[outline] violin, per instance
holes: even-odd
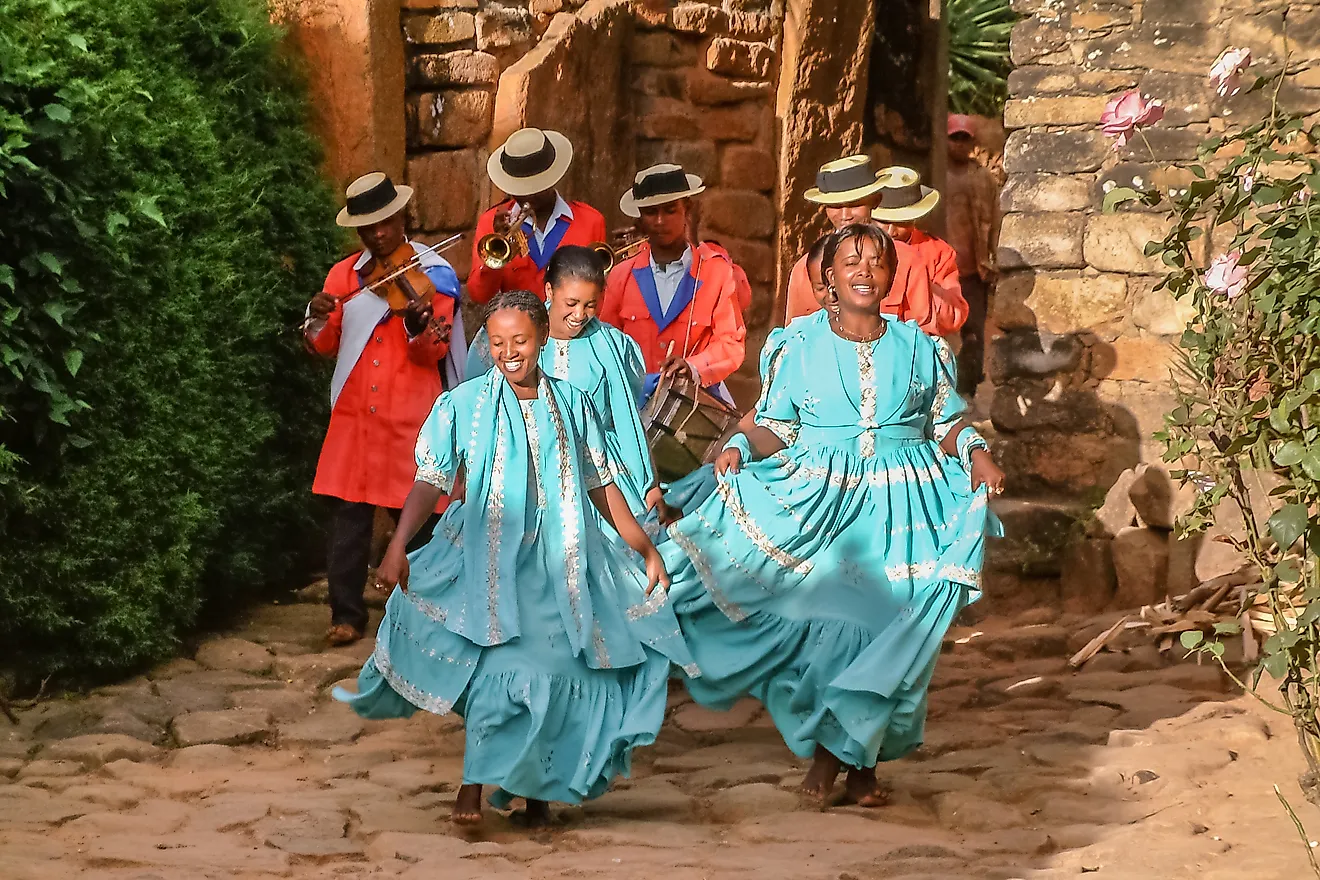
[[[385,298],[392,312],[399,315],[411,308],[421,309],[429,305],[436,292],[434,285],[422,269],[420,260],[410,242],[406,241],[388,256],[374,256],[363,268],[363,288]]]

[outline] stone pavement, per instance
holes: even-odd
[[[1080,673],[1068,671],[1065,658],[1103,624],[1033,611],[1014,619],[989,618],[950,634],[931,695],[927,743],[912,757],[880,768],[892,799],[883,809],[806,810],[793,791],[805,768],[783,746],[759,705],[749,701],[724,714],[705,711],[674,690],[669,720],[657,746],[638,753],[634,777],[584,808],[557,807],[555,828],[528,834],[494,811],[475,833],[460,833],[446,821],[461,774],[462,721],[419,713],[408,721],[364,722],[328,696],[335,682],[352,678],[371,645],[323,651],[324,608],[308,604],[256,607],[235,631],[143,676],[78,699],[53,699],[23,713],[18,729],[0,719],[0,877],[183,880],[198,878],[625,878],[786,880],[899,878],[1226,877],[1300,877],[1306,872],[1305,851],[1272,792],[1274,782],[1320,827],[1293,783],[1299,763],[1286,721],[1231,693],[1216,669],[1167,662],[1151,648],[1100,654]]]

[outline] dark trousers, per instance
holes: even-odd
[[[371,504],[342,501],[337,502],[330,536],[328,578],[332,625],[347,624],[365,632],[368,622],[368,613],[364,598],[364,591],[372,546],[376,508]],[[426,545],[440,516],[433,514],[408,545],[409,552]],[[388,509],[388,513],[397,525],[400,510]]]
[[[961,330],[962,346],[958,359],[959,393],[972,396],[984,378],[984,361],[989,285],[977,275],[961,276],[960,282],[963,295],[968,305],[968,316]]]

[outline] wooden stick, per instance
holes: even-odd
[[[1129,620],[1129,616],[1124,616],[1107,630],[1094,638],[1068,661],[1070,667],[1077,668],[1093,657],[1116,635],[1122,630]]]

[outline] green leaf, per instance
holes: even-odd
[[[77,49],[83,52],[87,52],[89,49],[86,39],[80,35],[76,34],[72,34],[67,37],[68,43]]]
[[[1296,561],[1292,559],[1286,559],[1275,565],[1274,570],[1275,575],[1282,584],[1295,584],[1300,580],[1301,574],[1300,569]]]
[[[1283,653],[1275,653],[1265,658],[1262,665],[1266,671],[1272,678],[1281,679],[1285,676],[1287,669],[1287,655]]]
[[[1303,470],[1312,480],[1320,480],[1320,454],[1315,451],[1310,451],[1302,460],[1300,463]]]
[[[70,306],[64,303],[57,301],[49,301],[42,304],[42,310],[54,320],[58,325],[63,326],[65,317],[71,310]]]
[[[1222,657],[1225,651],[1225,647],[1223,643],[1219,642],[1212,642],[1207,645],[1207,649],[1217,658]]]
[[[72,376],[76,376],[82,364],[85,355],[82,351],[74,349],[65,352],[64,359],[67,368]]]
[[[1214,624],[1214,632],[1217,634],[1236,634],[1241,632],[1241,624],[1236,620],[1229,620],[1227,621],[1221,621]]]
[[[1180,637],[1180,642],[1185,649],[1192,650],[1196,649],[1204,640],[1204,634],[1198,630],[1189,630],[1182,633]]]
[[[1163,249],[1163,242],[1157,241],[1150,241],[1145,244],[1143,248],[1144,255],[1148,257],[1153,256]]]
[[[1290,467],[1299,463],[1307,454],[1305,446],[1297,440],[1292,440],[1285,443],[1274,452],[1273,459],[1276,464],[1283,467]]]
[[[57,256],[48,252],[40,252],[35,256],[39,263],[50,272],[58,276],[62,274],[63,270],[63,263]]]
[[[71,111],[66,107],[60,104],[47,104],[43,109],[44,113],[50,119],[57,122],[69,122],[72,117]]]
[[[112,212],[106,217],[105,230],[107,234],[113,235],[121,228],[126,227],[129,223],[129,218],[125,215],[119,212]]]
[[[1141,198],[1141,193],[1130,187],[1116,187],[1105,194],[1102,204],[1102,212],[1107,213],[1113,213],[1119,205],[1131,201],[1135,201]]]
[[[1271,428],[1280,433],[1288,432],[1291,428],[1289,421],[1290,410],[1282,406],[1276,406],[1270,412],[1270,416],[1269,420]]]
[[[167,223],[164,217],[156,203],[157,196],[142,198],[137,198],[135,207],[137,211],[155,222],[162,227],[167,227]]]
[[[6,286],[12,291],[16,289],[15,284],[15,278],[12,267],[8,265],[0,264],[0,285]]]

